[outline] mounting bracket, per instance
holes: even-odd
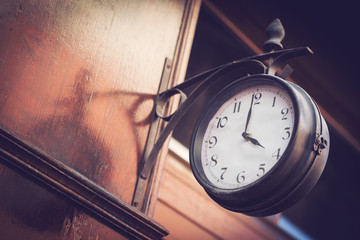
[[[309,47],[304,47],[282,50],[281,40],[283,39],[283,35],[278,33],[281,28],[278,28],[277,24],[282,24],[275,19],[275,25],[270,24],[267,30],[269,39],[265,42],[264,48],[270,52],[235,61],[216,67],[193,77],[176,86],[166,90],[169,80],[171,65],[171,61],[166,59],[158,93],[156,97],[153,120],[151,123],[147,143],[145,147],[142,163],[132,203],[133,206],[138,208],[143,212],[147,211],[147,198],[145,193],[148,180],[155,165],[158,154],[168,137],[177,125],[188,112],[191,107],[199,98],[203,93],[210,89],[221,89],[236,80],[247,75],[262,73],[274,75],[281,66],[290,59],[296,57],[314,53]],[[171,97],[178,94],[180,97],[179,107],[172,113],[166,116],[164,113],[166,109],[164,109]],[[281,77],[285,79],[292,73],[292,68],[287,65],[279,75]],[[167,123],[164,129],[159,133],[160,120],[166,121]],[[268,60],[268,63],[263,63]]]

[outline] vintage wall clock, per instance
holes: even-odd
[[[264,74],[255,74],[240,79],[225,87],[218,94],[205,108],[194,130],[190,147],[190,159],[191,167],[196,178],[210,196],[218,203],[225,208],[253,216],[262,216],[275,214],[285,209],[295,203],[311,189],[319,178],[327,159],[329,138],[327,126],[316,105],[303,89],[278,77]]]
[[[157,109],[157,116],[167,121],[167,125],[158,138],[149,155],[145,157],[145,161],[140,178],[146,179],[154,164],[157,155],[167,137],[203,92],[217,92],[211,100],[205,105],[193,131],[190,146],[190,165],[196,179],[210,197],[224,208],[252,216],[265,216],[279,213],[302,199],[316,184],[325,166],[329,151],[329,133],[325,120],[313,99],[299,86],[286,80],[293,70],[287,64],[280,74],[278,68],[291,58],[313,52],[307,47],[283,50],[281,43],[285,31],[277,18],[267,28],[268,39],[263,46],[267,53],[232,62],[205,72],[173,88],[159,94],[157,107],[161,108],[170,96],[181,93],[182,102],[177,111],[169,116],[165,116]]]
[[[195,177],[211,198],[225,208],[252,216],[265,216],[279,213],[303,198],[313,187],[319,178],[325,166],[329,150],[329,132],[325,121],[316,104],[304,90],[295,84],[269,73],[270,66],[265,74],[255,74],[239,78],[223,88],[219,92],[204,109],[194,129],[190,146],[190,164]],[[280,42],[284,36],[284,31],[279,20],[275,20],[267,29],[269,39],[265,44],[264,48],[271,51],[282,49]],[[275,63],[271,60],[270,65]]]

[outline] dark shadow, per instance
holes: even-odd
[[[125,109],[133,122],[132,133],[137,136],[137,126],[144,126],[150,122],[151,114],[135,122],[136,112],[143,102],[154,99],[155,95],[121,92],[91,93],[91,83],[92,75],[90,71],[82,69],[76,77],[71,95],[57,102],[57,109],[65,109],[65,114],[55,114],[50,117],[38,121],[34,128],[27,129],[27,136],[33,136],[31,142],[51,156],[77,171],[97,184],[105,188],[113,173],[112,158],[110,147],[106,143],[95,131],[85,124],[86,116],[90,102],[97,98],[117,98],[129,96],[133,102],[130,108]],[[5,171],[6,175],[0,174],[0,188],[2,192],[0,212],[8,215],[4,219],[41,231],[50,231],[55,233],[63,231],[65,220],[71,225],[74,218],[78,212],[75,206],[64,198],[60,198],[40,185],[11,170],[7,170],[5,166],[0,165],[0,173]],[[140,143],[135,146],[140,162],[142,154]],[[137,168],[141,165],[138,161]],[[121,116],[118,121],[122,121]]]

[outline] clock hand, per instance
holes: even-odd
[[[265,149],[265,147],[260,144],[259,141],[253,138],[248,136],[248,140],[255,145],[257,145]]]
[[[251,104],[249,109],[245,126],[245,130],[242,134],[242,137],[246,140],[250,141],[252,144],[257,145],[265,149],[265,147],[260,144],[259,141],[254,138],[250,137],[250,135],[251,134],[247,133],[247,130],[248,126],[252,111],[254,97],[255,95],[255,93],[253,93],[251,101]]]
[[[257,139],[250,137],[250,134],[244,132],[243,134],[242,132],[242,137],[243,135],[244,139],[250,141],[252,144],[257,145],[265,149],[265,147],[261,145]]]
[[[247,130],[248,126],[252,111],[252,109],[254,97],[255,94],[252,95],[251,103],[248,113],[246,122],[245,127],[245,129],[243,133],[242,132],[242,136],[246,139],[248,139],[244,136],[247,135],[248,137]]]

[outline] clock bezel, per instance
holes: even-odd
[[[219,91],[219,92],[209,103],[201,115],[194,129],[194,133],[192,137],[190,150],[191,152],[192,159],[200,159],[200,161],[190,161],[191,168],[201,174],[194,175],[199,178],[201,184],[207,188],[213,189],[213,192],[227,194],[232,191],[238,191],[245,188],[249,188],[253,185],[258,184],[257,181],[266,181],[266,176],[270,174],[277,165],[284,161],[283,159],[287,157],[289,150],[293,145],[294,140],[297,130],[299,110],[293,89],[282,81],[277,81],[280,79],[267,75],[259,74],[241,78],[228,85]],[[201,156],[202,140],[209,123],[218,110],[225,102],[234,97],[239,92],[258,85],[261,86],[272,85],[280,88],[287,92],[294,108],[294,125],[288,145],[281,157],[273,167],[265,174],[257,180],[247,185],[231,189],[220,188],[209,182],[203,171],[201,163]]]
[[[318,129],[318,117],[315,110],[314,104],[305,92],[292,84],[278,77],[265,74],[256,74],[238,79],[220,90],[218,94],[214,97],[204,109],[194,129],[190,145],[190,165],[195,177],[200,184],[214,200],[224,207],[234,211],[247,212],[251,215],[261,209],[260,214],[277,201],[287,198],[293,189],[303,182],[311,168],[315,157],[311,147],[313,143],[315,133]],[[260,85],[274,85],[285,90],[291,99],[294,109],[294,125],[289,143],[283,154],[276,164],[265,174],[257,180],[247,185],[232,189],[223,189],[213,185],[206,177],[201,164],[201,150],[202,140],[208,124],[210,120],[221,106],[238,92],[249,87]],[[312,186],[314,181],[304,186],[300,192],[307,192]],[[298,129],[301,128],[300,135]],[[319,176],[314,177],[317,180]]]

